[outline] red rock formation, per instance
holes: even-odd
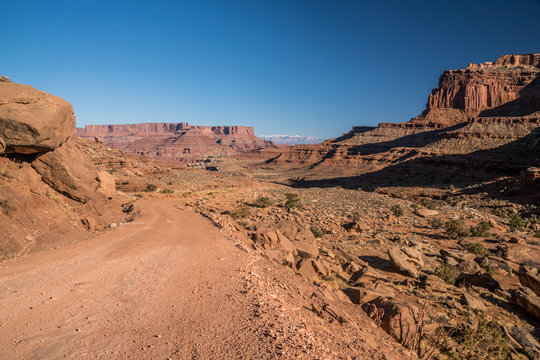
[[[524,137],[540,126],[540,53],[523,55],[505,55],[494,62],[483,63],[479,65],[471,64],[466,69],[445,71],[440,78],[439,85],[429,96],[426,109],[421,115],[405,123],[381,123],[377,128],[357,127],[338,138],[325,141],[321,144],[296,146],[284,150],[279,153],[269,152],[269,157],[264,166],[278,166],[293,169],[307,169],[319,175],[329,169],[335,174],[337,170],[342,174],[360,173],[419,157],[444,154],[466,154],[476,151],[499,147]]]
[[[230,155],[255,149],[276,147],[272,142],[260,139],[255,136],[253,127],[235,126],[192,126],[187,123],[143,123],[139,124],[107,125],[88,125],[84,128],[78,128],[77,133],[80,137],[89,138],[99,137],[106,145],[164,160],[188,163],[203,159],[208,156]]]
[[[525,55],[504,55],[493,63],[471,64],[466,69],[445,71],[439,81],[439,85],[429,96],[426,110],[451,108],[476,113],[484,110],[502,106],[519,98],[523,100],[534,100],[520,106],[517,113],[507,115],[522,115],[540,110],[540,104],[537,99],[540,92],[539,78],[540,74],[540,53]]]

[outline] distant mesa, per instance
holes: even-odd
[[[148,156],[165,161],[188,163],[196,162],[210,156],[221,156],[238,154],[256,149],[271,148],[277,148],[271,141],[261,139],[255,136],[253,127],[239,126],[193,126],[184,121],[179,123],[150,123],[107,125],[88,125],[84,128],[76,128],[77,133],[80,137],[93,139],[98,136],[105,145],[126,151]]]
[[[294,135],[260,135],[259,137],[262,139],[271,141],[276,144],[290,145],[305,144],[316,144],[320,143],[325,140],[308,136]]]

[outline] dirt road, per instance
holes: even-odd
[[[90,240],[38,253],[0,265],[0,358],[67,358],[128,356],[132,358],[205,357],[213,355],[252,352],[254,340],[248,320],[250,303],[239,292],[243,287],[240,273],[247,265],[241,251],[221,236],[209,222],[191,211],[177,209],[174,201],[150,200],[143,203],[143,216],[131,224],[119,227]]]
[[[111,359],[198,359],[339,358],[354,355],[361,359],[383,358],[405,358],[404,351],[373,324],[345,325],[320,319],[310,309],[314,287],[294,274],[292,270],[266,260],[227,238],[205,218],[190,210],[183,210],[178,200],[151,199],[139,202],[144,214],[132,223],[109,230],[88,240],[77,241],[0,264],[0,359],[106,358]]]

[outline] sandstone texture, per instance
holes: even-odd
[[[29,154],[46,152],[56,148],[66,141],[68,137],[74,135],[75,118],[72,106],[66,101],[56,96],[35,89],[27,85],[15,84],[5,77],[0,77],[0,152]]]

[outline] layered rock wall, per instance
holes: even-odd
[[[185,163],[190,163],[198,161],[210,156],[216,156],[231,155],[256,149],[267,148],[274,148],[275,146],[272,142],[260,139],[255,136],[253,127],[239,126],[192,126],[185,122],[179,123],[152,123],[109,125],[88,125],[84,128],[78,128],[77,133],[80,137],[89,138],[99,137],[106,145],[127,151],[149,156],[162,160]]]

